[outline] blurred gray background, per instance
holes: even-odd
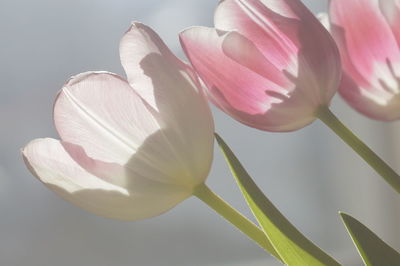
[[[191,25],[210,25],[217,0],[95,0],[78,1],[74,0],[0,0],[0,256],[0,266],[129,266],[157,266],[278,265],[273,259],[198,200],[194,198],[187,200],[165,215],[152,219],[133,223],[110,220],[87,213],[64,201],[48,190],[27,171],[20,156],[20,149],[30,140],[39,137],[57,137],[52,122],[52,105],[56,93],[70,76],[88,70],[107,70],[124,75],[119,61],[118,46],[120,39],[132,20],[141,21],[153,27],[179,56],[183,57],[177,38],[177,32]],[[337,214],[339,210],[347,212],[358,218],[394,247],[400,249],[400,197],[387,185],[353,152],[324,126],[319,122],[297,132],[281,134],[262,132],[239,124],[218,110],[214,110],[217,131],[223,136],[261,187],[276,205],[302,232],[345,265],[361,265],[361,261]],[[381,123],[364,118],[349,108],[337,96],[332,108],[336,114],[387,161],[399,171],[400,151],[399,123]],[[217,148],[213,168],[207,183],[233,205],[250,217],[251,216]],[[326,1],[304,1],[315,13],[326,9]]]

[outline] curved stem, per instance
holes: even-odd
[[[332,113],[328,107],[323,107],[318,110],[317,117],[336,133],[341,139],[345,142],[367,162],[376,172],[380,175],[400,194],[400,176],[387,164],[375,153],[364,143],[351,131]]]
[[[194,192],[194,195],[223,217],[227,220],[237,228],[269,253],[281,261],[280,256],[279,256],[263,231],[257,226],[227,203],[204,184],[197,186]]]

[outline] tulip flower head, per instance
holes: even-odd
[[[399,0],[331,0],[329,13],[330,23],[330,29],[340,49],[345,74],[339,89],[340,94],[351,106],[363,114],[374,119],[388,121],[400,118],[400,4]]]
[[[93,213],[107,217],[126,220],[137,220],[158,215],[168,210],[193,194],[194,188],[203,183],[208,175],[213,155],[213,136],[214,128],[211,113],[198,81],[191,68],[175,57],[155,32],[146,26],[135,22],[121,40],[120,49],[121,60],[129,81],[115,74],[104,72],[91,72],[79,74],[68,81],[59,93],[54,105],[54,122],[61,139],[37,139],[28,144],[23,150],[23,157],[30,171],[46,185],[67,200]]]
[[[210,100],[222,110],[244,124],[266,131],[292,131],[303,127],[316,120],[316,113],[320,106],[328,106],[339,85],[341,77],[341,67],[339,53],[333,39],[312,13],[298,0],[221,0],[215,14],[215,28],[195,27],[188,29],[181,33],[181,43],[188,58],[207,87]]]

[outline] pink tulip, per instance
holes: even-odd
[[[193,194],[194,187],[204,183],[209,172],[213,154],[213,137],[214,128],[210,109],[191,68],[175,57],[154,31],[142,24],[134,23],[122,39],[120,46],[121,60],[129,81],[115,74],[104,72],[91,72],[79,74],[68,81],[59,93],[54,106],[54,121],[61,140],[49,139],[37,139],[28,144],[23,150],[24,159],[31,172],[41,180],[44,184],[67,200],[93,213],[107,217],[126,220],[137,220],[161,214]]]
[[[374,119],[390,121],[400,118],[400,26],[400,1],[396,0],[330,0],[330,29],[340,49],[345,74],[339,90],[344,99],[353,107],[360,112]]]
[[[291,131],[304,127],[315,120],[317,111],[321,106],[328,106],[339,85],[341,76],[341,67],[339,53],[333,39],[312,13],[298,0],[224,0],[219,3],[215,15],[215,28],[195,27],[188,29],[181,33],[181,42],[187,56],[207,87],[210,100],[225,112],[244,124],[263,130],[272,131]]]

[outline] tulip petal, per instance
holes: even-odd
[[[245,67],[272,82],[280,87],[290,87],[290,83],[288,79],[283,72],[270,62],[255,45],[253,42],[238,32],[233,31],[227,33],[223,40],[222,45],[222,49],[225,55],[239,64]]]
[[[331,0],[330,5],[330,16],[332,27],[332,32],[340,48],[345,71],[351,76],[358,85],[371,90],[382,90],[381,81],[391,84],[395,82],[388,64],[394,65],[398,65],[400,61],[400,53],[398,45],[388,24],[379,9],[378,0]]]
[[[367,88],[360,87],[351,77],[346,74],[344,74],[339,90],[340,94],[346,101],[350,105],[358,111],[363,114],[373,119],[385,121],[392,121],[400,118],[400,100],[399,96],[393,97],[392,98],[392,94],[384,90],[371,93],[371,89]]]
[[[315,16],[298,0],[225,0],[220,2],[215,15],[215,28],[227,31],[236,30],[254,42],[267,59],[279,69],[290,73],[294,76],[298,77],[301,82],[316,93],[315,97],[321,102],[328,103],[336,92],[341,73],[341,68],[336,45],[325,29],[320,24]]]
[[[177,58],[168,48],[156,33],[148,27],[139,23],[133,23],[122,39],[120,45],[120,51],[121,61],[131,85],[157,112],[158,122],[163,129],[162,133],[165,137],[165,141],[169,142],[175,151],[177,159],[190,168],[188,172],[196,174],[197,182],[202,182],[208,174],[212,159],[209,155],[213,152],[214,126],[210,109],[206,98],[197,78],[192,69]]]
[[[397,40],[399,47],[400,45],[400,26],[399,28],[400,22],[400,0],[379,0],[379,2],[381,10],[385,16],[390,25],[395,37]]]
[[[196,70],[207,85],[211,99],[224,111],[247,125],[264,130],[277,131],[293,130],[314,121],[313,106],[300,90],[295,91],[294,86],[279,70],[275,77],[271,71],[264,71],[269,69],[275,71],[266,59],[262,57],[258,49],[245,37],[235,32],[225,33],[211,28],[199,27],[194,27],[184,31],[180,35],[182,46]],[[241,48],[246,48],[246,54],[240,56]],[[289,86],[282,87],[286,82]]]
[[[236,38],[233,41],[234,36],[216,31],[215,29],[202,27],[193,27],[181,33],[180,37],[184,48],[197,71],[203,78],[206,83],[211,81],[213,84],[207,84],[209,88],[219,88],[227,99],[236,109],[253,114],[261,114],[270,109],[271,104],[282,102],[277,98],[269,97],[264,91],[271,91],[277,94],[284,90],[272,83],[266,78],[253,71],[259,69],[263,66],[268,65],[257,58],[259,54],[254,45],[245,43],[245,38]],[[235,52],[235,48],[230,46],[233,46],[250,49],[240,58]],[[233,42],[229,43],[225,38],[230,38]],[[241,73],[241,75],[235,75],[232,73]],[[228,55],[224,50],[224,47],[228,51]],[[242,63],[241,59],[246,59]]]
[[[74,148],[79,148],[78,146],[65,143],[52,139],[37,139],[28,144],[23,150],[23,156],[26,164],[32,173],[36,176],[47,186],[65,199],[78,206],[88,211],[105,217],[126,220],[137,220],[159,215],[170,209],[190,195],[187,191],[175,186],[160,183],[145,179],[132,177],[131,183],[135,186],[129,186],[131,190],[117,186],[90,173],[81,167],[70,155]],[[69,146],[69,153],[64,147]]]
[[[309,10],[299,0],[267,0],[263,1],[249,0],[222,0],[218,6],[215,17],[216,30],[196,27],[183,31],[180,36],[183,49],[199,75],[208,87],[211,100],[224,111],[243,123],[259,129],[270,131],[290,131],[298,129],[312,122],[315,118],[315,111],[322,105],[328,105],[337,90],[341,75],[339,52],[334,41],[326,30]]]
[[[141,98],[137,95],[125,80],[114,74],[102,72],[87,72],[72,78],[59,93],[54,106],[54,119],[58,133],[63,141],[82,146],[90,157],[107,162],[115,162],[124,165],[142,144],[146,137],[160,129],[156,120]]]
[[[297,44],[290,39],[287,34],[294,35],[289,32],[294,30],[293,25],[293,19],[294,15],[283,1],[269,1],[268,5],[264,5],[263,1],[247,0],[225,0],[220,2],[216,10],[214,20],[216,28],[221,30],[228,31],[236,30],[252,40],[272,63],[281,69],[285,68],[293,62],[292,55],[298,52]],[[278,15],[283,13],[284,16]],[[284,19],[285,15],[287,19]]]

